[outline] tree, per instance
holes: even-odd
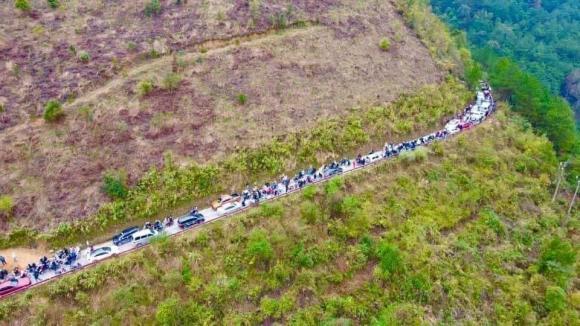
[[[16,0],[15,3],[15,8],[16,8],[24,12],[28,11],[31,9],[30,2],[29,4],[28,0]]]
[[[55,122],[59,120],[63,117],[64,117],[64,112],[61,105],[58,101],[54,100],[51,100],[46,103],[45,108],[43,115],[44,120],[47,122]]]

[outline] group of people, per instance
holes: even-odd
[[[51,258],[44,256],[39,260],[38,264],[34,263],[28,264],[26,270],[26,274],[32,276],[35,281],[39,280],[40,276],[48,271],[52,271],[55,274],[59,274],[65,272],[69,269],[80,267],[78,260],[80,257],[80,247],[74,248],[65,248],[56,252],[55,255]]]

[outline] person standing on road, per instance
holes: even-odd
[[[4,256],[0,256],[0,262],[4,267],[7,263],[6,260]]]
[[[13,261],[16,265],[17,261],[17,257],[15,252],[13,250],[12,255]]]

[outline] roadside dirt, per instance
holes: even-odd
[[[39,248],[34,249],[28,248],[15,248],[7,250],[0,250],[0,256],[3,256],[6,260],[7,264],[3,266],[0,263],[0,269],[5,269],[11,272],[16,266],[23,270],[30,263],[38,261],[40,257],[46,256],[50,255],[46,250]],[[16,261],[15,261],[13,257],[16,257]]]

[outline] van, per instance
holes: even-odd
[[[188,228],[196,224],[204,223],[205,219],[203,215],[199,213],[195,213],[197,214],[193,214],[182,217],[178,219],[178,224],[182,229]]]
[[[132,235],[132,243],[136,245],[142,245],[146,244],[150,241],[153,236],[157,235],[157,232],[153,230],[149,229],[144,229],[142,230],[137,232]]]
[[[139,231],[139,227],[133,226],[125,229],[115,236],[113,237],[112,241],[114,245],[119,246],[131,242],[131,236],[135,233]]]

